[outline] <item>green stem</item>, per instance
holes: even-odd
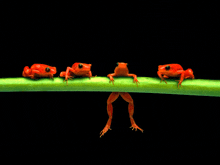
[[[142,77],[138,77],[139,82],[138,87],[133,81],[133,77],[114,77],[114,86],[111,81],[109,84],[109,78],[105,77],[92,77],[90,80],[88,77],[80,78],[75,78],[72,80],[68,80],[68,87],[66,83],[67,82],[63,82],[64,78],[57,77],[53,80],[48,78],[41,78],[37,80],[32,79],[28,78],[0,78],[0,92],[10,92],[33,91],[84,91],[115,92],[124,92],[147,93],[173,94],[186,95],[192,95],[209,96],[213,96],[220,97],[220,80],[212,80],[196,79],[190,80],[192,79],[187,79],[182,82],[182,86],[179,90],[177,87],[178,82],[172,79],[166,79],[167,85],[164,81],[160,83],[160,78]]]

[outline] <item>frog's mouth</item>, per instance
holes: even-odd
[[[83,72],[87,72],[91,70],[91,64],[87,65],[83,65]]]
[[[52,67],[51,66],[50,71],[52,74],[56,74],[57,72],[56,67]]]
[[[159,65],[158,68],[158,70],[162,72],[163,71],[168,71],[166,70],[165,69],[166,66],[163,65]]]

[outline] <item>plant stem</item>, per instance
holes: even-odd
[[[92,77],[90,80],[88,77],[78,78],[73,78],[72,80],[68,80],[68,87],[66,83],[67,82],[63,82],[64,78],[57,77],[53,80],[48,78],[42,78],[35,80],[36,79],[25,78],[0,78],[0,92],[11,92],[32,91],[30,92],[37,91],[91,91],[96,92],[94,91],[105,92],[124,92],[147,93],[174,94],[185,95],[215,96],[220,98],[220,80],[187,79],[182,82],[182,86],[179,90],[177,87],[178,82],[172,79],[166,79],[167,85],[164,81],[160,83],[161,80],[159,78],[143,77],[138,77],[140,84],[136,85],[133,81],[133,77],[114,77],[114,86],[111,81],[109,84],[109,78],[105,77]]]

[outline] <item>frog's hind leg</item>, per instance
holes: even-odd
[[[38,70],[32,70],[31,73],[30,78],[33,79],[38,79],[40,77],[42,77],[38,75],[40,75],[40,71]]]
[[[138,127],[133,118],[134,111],[134,107],[133,100],[129,93],[125,92],[120,92],[121,97],[127,102],[129,103],[128,108],[129,115],[131,124],[131,125],[130,129],[131,127],[133,131],[135,129],[136,132],[137,130],[138,129],[143,132],[143,129],[139,128],[141,127]]]
[[[53,75],[54,74],[50,74],[49,77],[49,78],[54,80]]]
[[[23,71],[22,74],[23,77],[28,77],[31,73],[31,69],[27,66],[25,66]]]
[[[119,93],[117,92],[112,92],[109,97],[107,101],[107,111],[109,118],[107,122],[105,127],[104,128],[100,133],[101,134],[100,137],[104,135],[108,130],[108,129],[112,130],[110,129],[112,118],[113,112],[113,108],[112,103],[119,97]]]

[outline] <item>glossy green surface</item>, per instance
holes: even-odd
[[[114,77],[114,86],[111,81],[109,84],[109,78],[105,77],[92,77],[90,80],[88,77],[80,78],[75,78],[72,80],[68,80],[68,87],[66,83],[67,82],[63,82],[64,78],[57,77],[53,80],[48,78],[43,78],[36,80],[31,79],[21,77],[23,78],[0,78],[0,92],[11,92],[32,91],[30,92],[37,91],[86,91],[97,92],[95,91],[102,92],[124,92],[147,93],[175,94],[186,95],[214,96],[219,97],[220,95],[220,80],[187,79],[182,82],[182,86],[179,90],[177,87],[178,82],[173,79],[166,79],[167,85],[164,81],[160,83],[160,78],[142,77],[138,77],[140,84],[136,85],[133,81],[133,77]]]

